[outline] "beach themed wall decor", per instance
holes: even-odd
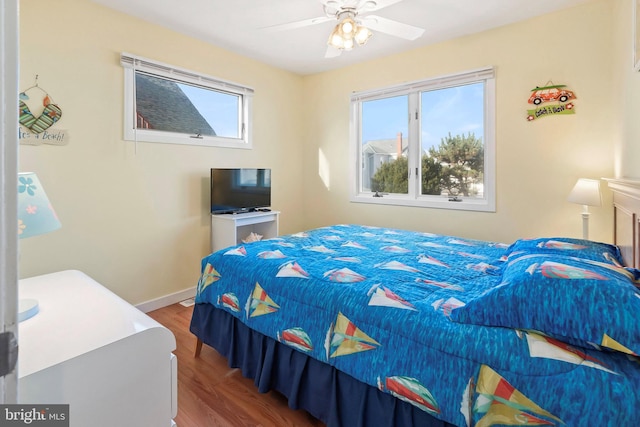
[[[52,98],[47,91],[41,88],[38,83],[38,77],[36,74],[35,84],[21,92],[19,95],[19,123],[21,127],[19,134],[19,139],[22,144],[36,145],[43,143],[58,145],[65,145],[68,141],[66,131],[52,131],[50,128],[60,120],[62,116],[62,110],[60,106],[54,102]]]
[[[575,106],[573,101],[577,98],[574,92],[568,89],[566,85],[555,85],[550,80],[545,86],[541,87],[536,86],[532,91],[527,102],[536,108],[527,110],[527,120],[532,121],[544,117],[561,114],[563,115],[570,114],[575,114]]]

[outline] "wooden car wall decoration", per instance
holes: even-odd
[[[531,94],[527,102],[535,108],[527,110],[527,120],[532,121],[544,117],[555,115],[575,114],[575,106],[573,101],[577,98],[574,92],[566,88],[566,85],[555,85],[549,81],[546,86],[541,87],[537,87],[531,90]]]

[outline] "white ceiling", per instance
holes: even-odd
[[[301,28],[278,31],[268,30],[264,27],[324,16],[323,1],[319,0],[92,0],[95,2],[128,14],[280,68],[304,75],[333,69],[469,34],[475,33],[588,2],[593,0],[403,0],[372,13],[376,15],[426,29],[423,35],[415,41],[408,41],[382,33],[376,32],[366,45],[357,47],[334,58],[325,58],[326,42],[337,21],[330,21]],[[540,31],[561,31],[560,27]],[[353,3],[359,0],[340,0]]]

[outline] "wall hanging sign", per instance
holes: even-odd
[[[575,93],[565,87],[567,85],[555,85],[550,80],[544,87],[537,87],[531,90],[531,94],[527,102],[536,108],[527,110],[527,120],[532,121],[544,117],[555,115],[575,114],[575,106],[573,102],[576,98]]]
[[[51,96],[43,89],[39,87],[37,75],[35,84],[23,91],[19,95],[19,138],[21,144],[34,145],[46,144],[59,145],[66,145],[68,142],[68,134],[66,130],[54,130],[50,128],[62,118],[62,110],[59,105],[55,104]],[[31,101],[28,106],[27,101]]]

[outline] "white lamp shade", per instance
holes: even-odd
[[[18,180],[18,236],[21,239],[47,233],[59,229],[61,225],[36,174],[31,172],[19,173]]]
[[[569,195],[568,200],[569,202],[588,206],[601,206],[600,180],[580,178],[577,182]]]

